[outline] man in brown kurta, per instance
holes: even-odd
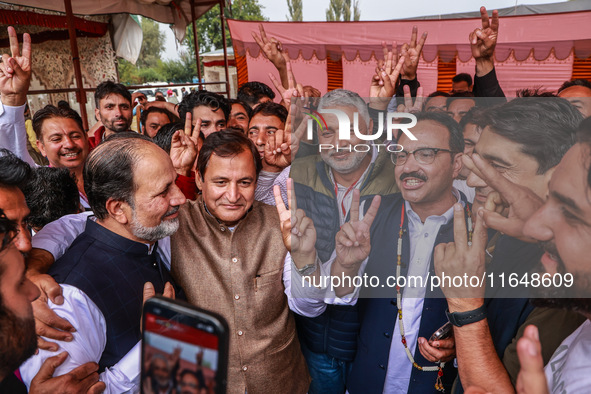
[[[231,131],[223,131],[209,135],[199,153],[197,184],[203,193],[194,201],[190,201],[179,210],[180,229],[172,238],[171,244],[173,276],[183,288],[190,302],[199,307],[219,313],[227,320],[230,330],[230,342],[228,376],[228,393],[307,393],[310,379],[296,334],[294,319],[290,309],[313,316],[322,312],[321,302],[299,308],[306,300],[290,296],[290,259],[283,241],[279,217],[276,208],[254,200],[257,175],[261,168],[260,157],[254,146],[243,134]]]

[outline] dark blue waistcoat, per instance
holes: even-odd
[[[391,342],[398,311],[397,307],[396,288],[385,288],[364,289],[361,293],[358,302],[359,314],[361,325],[358,342],[358,349],[347,384],[348,391],[352,394],[365,393],[383,393],[391,346],[398,347],[400,352],[406,352],[401,342]],[[397,260],[397,243],[400,226],[402,205],[404,201],[399,194],[382,198],[381,207],[371,228],[371,241],[372,247],[365,272],[369,275],[379,276],[383,284],[388,276],[395,276]],[[448,321],[446,316],[447,302],[439,287],[431,291],[427,287],[418,336],[428,338],[440,327]],[[437,372],[424,372],[412,367],[408,393],[439,393],[435,388]],[[408,220],[405,219],[403,239],[401,275],[406,276],[410,254],[410,244],[408,230]],[[453,241],[453,221],[441,226],[434,245]],[[444,368],[443,383],[448,393],[458,372],[450,361]],[[413,358],[420,366],[436,366],[421,355],[417,345]],[[429,276],[435,275],[432,257]]]
[[[116,234],[89,219],[84,232],[78,236],[63,256],[55,262],[49,272],[58,283],[71,285],[81,290],[95,303],[102,313],[106,321],[107,331],[107,340],[105,349],[99,362],[100,371],[117,363],[141,338],[140,321],[143,302],[143,287],[145,282],[152,282],[157,293],[162,293],[166,282],[174,283],[168,271],[157,256],[156,245],[152,254],[148,254],[148,247],[144,244],[133,241]]]

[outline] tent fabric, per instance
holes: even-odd
[[[83,15],[97,15],[125,13],[139,15],[150,18],[162,23],[174,24],[173,29],[177,40],[181,41],[184,37],[187,25],[192,22],[191,15],[191,0],[175,0],[175,1],[163,0],[71,0],[72,8],[74,14]],[[65,7],[64,0],[2,0],[6,3],[48,10],[57,11],[65,13]],[[195,8],[195,18],[197,19],[204,14],[217,3],[210,0],[194,0]]]
[[[114,48],[118,57],[121,57],[135,65],[141,50],[143,38],[143,32],[140,25],[138,23],[131,15],[125,14],[117,14],[112,16],[112,22],[114,29],[113,36]]]
[[[416,25],[420,34],[424,31],[429,32],[419,67],[419,78],[427,94],[437,89],[437,61],[457,61],[459,71],[466,70],[474,74],[474,64],[468,40],[469,33],[481,25],[480,17],[468,19],[409,20],[361,22],[262,22],[268,36],[278,39],[294,61],[294,71],[302,83],[313,85],[323,93],[327,92],[326,75],[326,63],[327,57],[334,61],[340,58],[343,64],[343,86],[366,97],[369,81],[374,72],[377,59],[383,57],[381,44],[382,40],[395,41],[399,49],[403,43],[408,41],[412,27]],[[500,19],[499,38],[495,54],[495,61],[501,84],[508,94],[514,94],[515,90],[536,85],[554,89],[571,76],[574,57],[585,59],[591,55],[591,10],[574,12],[504,17]],[[268,73],[276,70],[263,56],[251,33],[258,32],[259,22],[228,20],[237,57],[246,56],[249,80],[269,81]],[[305,63],[316,64],[317,73],[305,68]]]

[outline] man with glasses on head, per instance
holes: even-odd
[[[394,176],[401,193],[383,197],[368,237],[361,235],[364,220],[345,223],[336,238],[336,255],[331,267],[332,276],[376,276],[381,282],[376,288],[340,286],[334,290],[337,297],[358,299],[357,303],[361,320],[358,349],[347,384],[348,393],[435,393],[443,388],[449,390],[457,372],[450,361],[454,358],[453,339],[428,341],[432,334],[447,321],[445,301],[438,287],[432,291],[425,286],[401,287],[399,297],[396,288],[386,279],[415,276],[426,280],[433,272],[432,255],[435,244],[452,241],[454,204],[469,210],[469,205],[462,194],[453,188],[452,183],[462,167],[461,158],[464,147],[463,137],[456,122],[443,113],[418,113],[416,126],[410,129],[416,140],[400,131],[397,143],[403,146],[402,150],[391,155],[395,167]],[[359,211],[367,211],[369,203]],[[397,266],[397,254],[402,264]]]

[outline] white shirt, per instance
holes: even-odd
[[[58,341],[60,348],[58,352],[67,351],[69,355],[65,362],[56,369],[54,376],[60,376],[87,362],[98,362],[105,348],[107,340],[106,333],[107,328],[105,319],[100,310],[92,300],[80,290],[70,285],[62,285],[64,302],[61,306],[48,301],[50,308],[60,316],[72,323],[76,330],[73,334],[74,340],[70,342]],[[128,393],[134,393],[139,392],[141,371],[141,342],[138,342],[120,361],[100,374],[99,379],[106,384],[105,394]],[[40,349],[38,354],[33,356],[20,366],[20,371],[24,381],[29,389],[32,380],[38,372],[45,359],[56,355],[56,353]]]
[[[22,160],[26,162],[33,167],[38,166],[33,160],[27,150],[27,137],[24,114],[26,104],[16,107],[4,105],[0,102],[0,148],[5,148],[9,150]]]
[[[283,201],[288,207],[287,190],[287,180],[289,177],[291,166],[288,166],[278,173],[263,171],[260,172],[255,193],[255,199],[269,205],[275,206],[276,203],[273,190],[275,185],[279,185]]]
[[[409,202],[405,202],[405,208],[408,220],[408,225],[410,244],[410,258],[407,276],[419,276],[426,280],[428,274],[435,242],[441,226],[453,220],[453,206],[441,216],[429,216],[423,225],[418,215],[412,209]],[[393,329],[388,366],[384,388],[384,393],[396,393],[407,392],[413,367],[409,360],[402,344],[398,318]],[[415,354],[422,314],[426,287],[407,287],[403,290],[402,305],[404,329],[407,345],[411,353]]]
[[[561,343],[546,366],[545,372],[549,390],[550,393],[584,393],[589,392],[589,388],[591,384],[591,322],[587,319],[583,324]]]
[[[474,202],[475,194],[475,188],[468,186],[466,180],[455,179],[453,182],[453,187],[460,191],[465,195],[468,202],[472,203]]]

